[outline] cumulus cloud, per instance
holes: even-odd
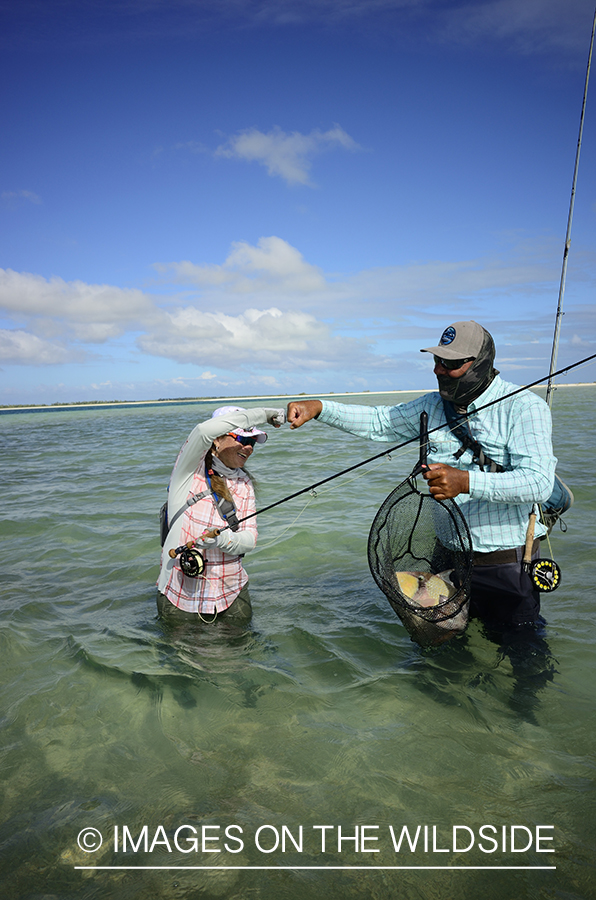
[[[202,266],[186,261],[158,264],[154,267],[162,274],[173,273],[175,283],[204,287],[221,287],[238,294],[276,291],[284,293],[303,294],[322,289],[326,286],[325,276],[319,268],[306,262],[300,252],[283,239],[273,236],[260,238],[256,247],[244,241],[233,243],[231,251],[223,264]]]
[[[312,158],[323,151],[339,147],[352,151],[362,149],[338,124],[331,129],[325,132],[314,130],[308,134],[302,134],[298,132],[286,133],[276,126],[270,131],[265,133],[253,128],[242,131],[217,148],[215,152],[215,156],[240,159],[261,164],[266,167],[269,175],[282,177],[288,184],[311,185],[309,174],[312,164]]]
[[[0,269],[0,309],[14,317],[36,323],[36,329],[48,337],[55,329],[56,320],[62,333],[66,328],[77,340],[89,343],[102,343],[123,333],[134,323],[145,321],[154,311],[152,299],[138,289],[125,289],[107,285],[88,284],[81,281],[67,282],[58,277],[47,279],[38,275],[18,272],[8,269]]]
[[[158,269],[177,284],[198,290],[197,304],[176,310],[155,340],[142,339],[143,350],[209,366],[221,365],[221,353],[237,353],[244,360],[242,345],[252,348],[243,365],[286,369],[305,367],[377,371],[394,367],[399,356],[436,342],[446,322],[464,317],[478,319],[493,329],[496,336],[515,345],[532,339],[543,346],[552,339],[553,311],[550,302],[559,276],[559,244],[548,241],[519,242],[495,257],[448,262],[435,260],[332,276],[307,262],[295,247],[276,237],[262,238],[255,247],[245,242],[236,243],[222,265],[199,266],[190,262],[164,264]],[[594,257],[585,258],[573,278],[587,286],[593,281]],[[526,318],[517,317],[513,328],[508,312],[517,297]],[[182,344],[168,340],[159,347],[160,334],[183,334]],[[414,354],[414,367],[424,369],[426,361]],[[263,297],[270,297],[271,308],[262,308]],[[580,305],[574,315],[586,316]]]
[[[469,298],[476,297],[478,301],[521,290],[539,299],[552,290],[552,283],[559,276],[559,245],[547,242],[525,243],[492,258],[451,261],[434,260],[416,262],[406,265],[381,267],[348,274],[331,276],[305,260],[299,251],[280,237],[260,238],[256,246],[243,242],[235,243],[224,263],[219,265],[198,265],[189,261],[167,263],[156,266],[160,273],[177,285],[198,288],[203,307],[219,308],[236,314],[250,306],[261,307],[265,296],[280,309],[300,309],[318,314],[324,308],[327,316],[360,319],[375,316],[400,322],[405,314],[414,309],[444,308],[446,302],[467,303]],[[590,279],[595,260],[589,258],[582,263],[585,270],[573,277]]]
[[[574,333],[570,341],[570,344],[575,347],[592,347],[596,341],[596,337],[583,337],[576,333]]]
[[[447,322],[464,317],[477,319],[494,331],[500,346],[540,341],[539,353],[552,338],[554,308],[551,302],[559,275],[558,253],[547,244],[517,246],[492,259],[472,259],[455,262],[432,261],[331,275],[305,260],[299,250],[277,236],[268,236],[253,245],[245,241],[235,243],[223,263],[199,265],[190,261],[166,263],[155,267],[165,277],[159,294],[151,295],[142,291],[0,270],[0,311],[11,324],[0,344],[5,362],[38,364],[61,363],[77,358],[83,344],[104,345],[117,356],[124,342],[138,360],[147,355],[197,367],[202,384],[223,385],[224,373],[250,373],[253,382],[260,377],[274,377],[274,373],[332,371],[359,373],[394,369],[397,358],[410,359],[410,368],[425,364],[414,351],[435,342]],[[589,306],[578,303],[564,323],[585,341],[595,332]],[[573,283],[591,297],[594,274],[594,259],[584,252]],[[517,298],[525,316],[511,323],[510,311]]]
[[[72,360],[72,354],[64,347],[39,338],[33,334],[20,330],[12,330],[0,329],[0,361],[9,364],[34,365],[61,364]]]
[[[201,366],[209,365],[236,370],[241,366],[286,370],[309,368],[328,368],[341,359],[361,357],[366,351],[364,342],[335,335],[329,326],[303,312],[283,312],[275,307],[263,310],[249,309],[236,317],[220,312],[205,312],[190,306],[165,313],[157,332],[138,338],[138,344],[143,352]]]

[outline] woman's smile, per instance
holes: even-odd
[[[243,468],[253,451],[252,446],[239,443],[235,438],[229,435],[225,435],[218,439],[216,454],[223,464],[231,468]]]

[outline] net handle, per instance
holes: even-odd
[[[419,459],[415,467],[410,476],[411,479],[430,470],[427,462],[429,442],[428,433],[428,413],[424,410],[420,416],[420,433],[419,442],[420,450]]]

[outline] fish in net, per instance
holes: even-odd
[[[388,495],[372,523],[368,541],[368,561],[373,578],[410,634],[411,638],[422,646],[433,646],[464,632],[468,622],[472,565],[473,561],[471,539],[467,524],[457,504],[452,499],[440,501],[417,489],[415,476],[426,469],[426,419],[421,424],[421,459],[411,475]]]

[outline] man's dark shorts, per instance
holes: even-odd
[[[523,569],[521,561],[522,554],[521,547],[518,553],[519,561],[497,565],[475,565],[472,574],[470,616],[480,618],[490,623],[515,626],[532,625],[539,621],[540,614],[540,593],[536,590],[530,577]],[[534,559],[540,557],[538,553],[533,555]]]

